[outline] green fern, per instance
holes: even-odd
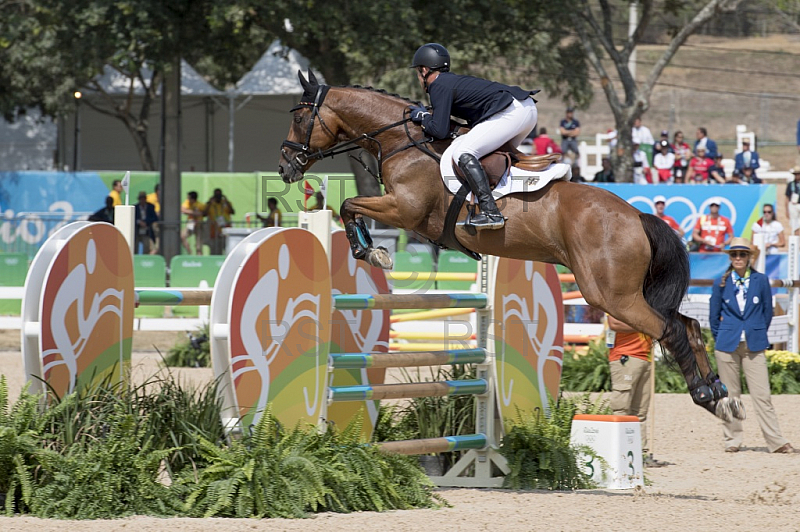
[[[500,451],[507,459],[511,472],[505,477],[504,488],[519,489],[575,490],[594,487],[591,477],[578,464],[581,453],[596,456],[590,448],[571,446],[570,437],[572,419],[576,413],[604,413],[609,410],[605,403],[593,404],[587,394],[579,398],[562,398],[557,404],[551,400],[549,418],[540,413],[531,415],[518,412],[514,426],[503,440]]]
[[[184,473],[178,483],[187,494],[184,510],[194,517],[304,517],[310,512],[334,511],[341,512],[431,507],[436,504],[431,492],[432,486],[421,470],[405,457],[388,456],[376,449],[358,442],[359,430],[354,426],[340,434],[331,429],[322,434],[314,427],[296,427],[289,431],[283,430],[269,407],[263,413],[252,434],[224,448],[203,440],[201,452],[209,466],[198,471]]]

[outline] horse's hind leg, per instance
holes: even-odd
[[[728,392],[726,386],[721,381],[711,366],[703,340],[700,326],[697,320],[678,313],[678,318],[683,324],[686,330],[690,346],[694,355],[699,370],[705,384],[710,388],[715,409],[714,414],[725,419],[729,414],[738,419],[745,419],[745,414],[743,404],[739,398],[728,398]],[[695,385],[699,388],[701,384],[695,381]]]

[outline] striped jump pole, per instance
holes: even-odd
[[[489,382],[484,379],[472,379],[431,382],[390,384],[329,387],[329,402],[416,398],[425,397],[439,397],[465,395],[484,395],[489,389]]]
[[[460,350],[431,351],[408,353],[352,353],[330,354],[332,368],[340,369],[389,368],[444,365],[468,364],[475,363],[480,364],[486,361],[486,353],[484,349],[458,349]]]
[[[212,288],[205,289],[199,288],[176,288],[172,289],[164,288],[135,288],[135,306],[195,306],[210,305],[213,292]]]
[[[446,309],[459,308],[482,309],[488,306],[488,296],[483,293],[474,294],[470,293],[463,294],[338,294],[334,296],[334,307],[338,310],[380,310],[403,309]]]
[[[485,449],[488,445],[488,439],[485,434],[472,434],[470,435],[451,436],[445,437],[388,442],[377,443],[380,449],[386,452],[405,455],[411,455],[439,453],[472,449]]]

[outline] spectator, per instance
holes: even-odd
[[[681,237],[685,236],[685,232],[675,219],[669,216],[664,213],[666,198],[662,195],[654,197],[654,203],[657,216],[666,223]]]
[[[735,170],[737,170],[741,173],[743,173],[744,168],[752,168],[752,175],[749,181],[754,184],[762,182],[757,177],[755,170],[760,167],[759,156],[757,152],[750,150],[750,141],[746,138],[742,140],[743,151],[735,155]]]
[[[267,216],[263,218],[260,214],[256,214],[257,218],[263,223],[263,227],[280,227],[281,225],[282,212],[277,207],[278,203],[275,197],[270,197],[267,201],[269,212]]]
[[[690,160],[686,176],[686,182],[694,184],[698,183],[707,184],[709,176],[709,170],[713,163],[714,162],[706,157],[706,148],[703,146],[698,146],[696,155]]]
[[[675,167],[674,174],[676,181],[681,180],[681,182],[685,182],[686,173],[688,169],[689,162],[692,157],[692,152],[690,147],[684,140],[684,136],[682,131],[676,131],[673,140],[672,149],[675,154]]]
[[[608,326],[612,332],[613,344],[608,351],[612,390],[609,403],[614,414],[638,416],[641,426],[642,453],[645,457],[650,453],[646,427],[647,417],[651,396],[650,388],[651,368],[650,358],[653,344],[652,338],[635,330],[609,315]]]
[[[114,180],[112,183],[112,189],[109,194],[110,197],[112,197],[114,206],[121,205],[123,204],[121,194],[123,192],[123,188],[120,180]]]
[[[648,163],[652,161],[654,140],[651,131],[647,127],[642,125],[641,118],[635,118],[631,132],[631,136],[634,144],[638,143],[641,150],[647,154],[648,159]]]
[[[732,225],[729,219],[719,214],[720,204],[720,198],[716,197],[710,199],[709,206],[709,214],[700,216],[693,231],[693,240],[700,245],[698,251],[703,252],[722,252],[726,246],[730,243],[733,236],[733,232]]]
[[[696,153],[698,147],[702,145],[702,146],[706,148],[706,157],[707,157],[713,160],[716,156],[718,150],[717,148],[717,144],[707,136],[707,130],[703,127],[699,127],[696,132],[696,141],[694,147]]]
[[[661,140],[658,144],[658,150],[655,155],[653,165],[656,169],[659,178],[659,182],[664,183],[671,183],[674,181],[673,174],[675,163],[675,154],[670,152],[670,146],[668,140]]]
[[[154,205],[147,202],[147,193],[141,190],[138,194],[138,201],[135,211],[136,234],[134,250],[138,254],[150,254],[151,248],[154,238],[153,229],[153,224],[159,220],[156,214]]]
[[[157,182],[154,187],[154,192],[147,195],[147,201],[154,205],[158,217],[160,222],[160,194],[159,190],[160,186]],[[153,224],[154,242],[150,253],[154,255],[159,247],[160,235],[160,226],[158,222]]]
[[[532,141],[535,147],[535,153],[539,155],[544,155],[552,153],[562,153],[561,148],[556,144],[554,140],[548,136],[546,127],[542,127],[539,131],[539,135]]]
[[[749,167],[745,167],[739,175],[739,180],[740,184],[749,184],[754,183],[753,169]]]
[[[769,377],[764,350],[770,346],[767,334],[773,315],[772,293],[767,277],[750,266],[753,249],[747,240],[737,237],[732,241],[729,253],[731,264],[723,276],[714,282],[709,311],[710,327],[715,340],[715,352],[720,379],[728,388],[729,398],[741,397],[741,373],[743,369],[757,419],[770,453],[793,453],[794,449],[786,438],[782,436],[771,398]],[[743,429],[740,419],[723,422],[725,452],[738,452],[743,442]]]
[[[633,144],[633,180],[634,184],[648,184],[652,183],[652,177],[648,158],[646,153],[640,149],[639,143],[635,142]]]
[[[660,134],[660,139],[655,142],[653,146],[653,153],[657,155],[660,151],[661,143],[666,142],[669,149],[669,152],[674,154],[674,148],[670,145],[669,140],[669,132],[666,130],[662,130]]]
[[[613,170],[610,159],[607,157],[602,157],[602,169],[594,175],[594,182],[603,183],[611,183],[615,182]]]
[[[105,198],[105,207],[97,211],[88,217],[88,221],[95,222],[105,222],[113,224],[114,222],[114,200],[110,195]]]
[[[608,136],[607,138],[609,147],[612,151],[617,145],[617,130],[615,129],[610,129],[606,131]]]
[[[567,107],[565,118],[561,120],[559,130],[562,137],[561,148],[562,153],[567,154],[570,152],[574,153],[575,158],[579,155],[577,139],[580,133],[580,124],[578,120],[574,118],[574,107]]]
[[[790,170],[794,179],[788,183],[785,192],[785,198],[786,212],[790,219],[791,231],[793,235],[800,235],[800,165]]]
[[[585,183],[586,179],[581,175],[581,171],[580,167],[578,163],[573,163],[571,169],[571,182]]]
[[[316,203],[310,207],[305,210],[310,211],[314,211],[326,209],[332,211],[332,218],[334,222],[340,221],[340,217],[336,211],[328,204],[326,203],[325,198],[322,191],[317,191],[314,196]]]
[[[724,184],[728,181],[726,181],[725,171],[722,165],[722,161],[723,155],[720,153],[718,153],[712,164],[708,169],[709,182],[713,184],[716,183],[720,184]]]
[[[157,214],[160,219],[160,195],[159,190],[160,186],[157,182],[154,187],[154,192],[147,194],[147,202],[153,204],[155,208]]]
[[[209,231],[209,241],[210,253],[213,255],[220,255],[224,253],[224,246],[225,242],[224,238],[223,229],[231,226],[231,217],[235,212],[233,206],[223,194],[221,188],[216,188],[212,196],[206,204],[205,213],[208,219]]]
[[[775,209],[773,204],[764,204],[762,212],[764,217],[753,223],[752,228],[753,234],[764,234],[764,245],[766,248],[766,254],[774,254],[779,252],[779,248],[783,248],[786,244],[783,225],[775,218]]]
[[[181,213],[187,215],[188,219],[181,233],[181,238],[183,246],[187,254],[192,254],[188,242],[188,237],[195,236],[195,249],[197,255],[202,255],[203,245],[203,218],[206,205],[196,199],[199,197],[196,191],[191,191],[187,193],[187,198],[183,203],[181,207]]]

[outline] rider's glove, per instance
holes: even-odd
[[[430,114],[426,108],[422,106],[411,106],[410,115],[412,122],[420,125],[423,121],[424,117]]]

